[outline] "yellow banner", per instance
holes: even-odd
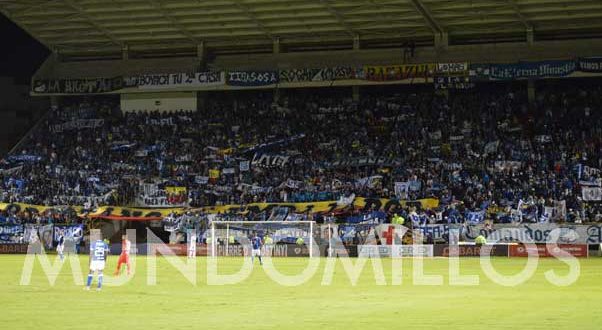
[[[364,79],[372,81],[397,81],[418,78],[423,78],[432,77],[436,69],[436,64],[429,63],[427,64],[408,64],[402,65],[380,66],[364,66]]]
[[[242,214],[252,211],[256,213],[269,210],[275,207],[286,207],[295,213],[323,213],[340,212],[350,208],[367,211],[378,210],[386,212],[395,212],[413,203],[420,204],[423,209],[430,209],[438,207],[439,203],[438,199],[424,199],[416,201],[400,201],[393,199],[367,198],[359,197],[354,199],[353,204],[340,204],[336,201],[332,201],[301,203],[255,203],[243,205],[229,205],[194,208],[155,208],[151,209],[110,206],[101,206],[86,216],[93,218],[102,218],[116,220],[157,220],[167,217],[170,213],[181,214],[187,211],[207,213],[211,214],[232,212]],[[81,217],[85,216],[82,207],[55,207],[34,205],[18,203],[11,204],[5,203],[0,203],[0,210],[4,211],[10,208],[17,212],[27,211],[35,213],[42,213],[48,210],[55,210],[59,211],[69,208],[74,210]]]
[[[186,194],[187,190],[187,188],[185,187],[167,186],[169,187],[165,187],[165,189],[168,195],[175,195]]]
[[[220,170],[216,169],[210,169],[209,172],[209,178],[211,179],[215,179],[219,178],[220,174]]]

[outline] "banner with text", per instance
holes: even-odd
[[[380,66],[364,66],[362,74],[360,75],[363,79],[371,81],[397,81],[418,78],[425,78],[432,77],[436,69],[437,65],[435,64],[408,64],[404,65]]]
[[[123,88],[123,77],[117,77],[115,78],[100,78],[78,79],[59,79],[37,80],[34,81],[32,87],[32,92],[40,94],[92,94],[112,92]]]
[[[578,70],[584,72],[598,73],[602,73],[602,57],[594,57],[590,58],[579,58],[578,61]]]
[[[289,69],[279,71],[280,82],[309,82],[313,81],[317,82],[322,81],[347,80],[356,78],[356,71],[353,67],[341,66],[335,66],[337,67],[319,68]]]
[[[163,74],[157,74],[143,75],[128,77],[124,80],[127,87],[137,87],[140,89],[158,89],[181,88],[190,87],[215,86],[224,85],[225,81],[225,72],[199,72],[197,73],[185,73]]]
[[[227,73],[227,84],[231,86],[264,86],[276,84],[279,82],[279,76],[278,72],[274,71],[234,71]]]
[[[489,64],[488,74],[483,74],[489,77],[490,80],[505,80],[522,79],[535,78],[558,77],[563,77],[571,74],[577,70],[577,65],[575,61],[563,60],[557,60],[553,61],[529,62],[521,62],[509,64]]]

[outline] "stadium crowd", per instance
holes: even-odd
[[[571,222],[602,221],[602,208],[599,202],[584,200],[581,188],[600,185],[602,162],[602,89],[597,84],[579,88],[564,84],[540,89],[535,104],[529,104],[525,90],[507,85],[481,86],[476,90],[451,92],[446,96],[427,89],[398,94],[366,94],[359,101],[327,91],[290,93],[275,102],[271,94],[254,93],[236,98],[210,97],[200,111],[183,110],[171,113],[144,111],[122,113],[117,103],[101,98],[78,98],[51,111],[42,124],[28,136],[15,152],[1,161],[1,201],[46,205],[79,205],[88,210],[100,205],[187,206],[192,207],[259,202],[296,202],[329,201],[351,196],[413,200],[436,197],[440,202],[438,208],[429,210],[409,206],[400,213],[414,222],[454,222],[492,220],[498,222],[567,221]]]

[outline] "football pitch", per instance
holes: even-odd
[[[51,286],[39,262],[35,260],[30,285],[20,285],[25,256],[1,255],[0,260],[0,312],[3,329],[265,329],[517,329],[602,329],[602,258],[580,259],[580,277],[575,283],[564,287],[555,286],[545,279],[545,271],[554,270],[560,276],[568,274],[569,266],[558,259],[540,259],[536,272],[527,282],[514,287],[506,287],[495,283],[485,275],[477,258],[460,259],[461,275],[479,275],[479,285],[465,286],[449,285],[449,259],[438,258],[424,259],[424,274],[443,276],[443,285],[419,285],[413,283],[413,260],[402,260],[402,285],[392,285],[392,259],[382,259],[386,284],[378,286],[369,260],[353,286],[340,260],[336,262],[331,285],[322,285],[327,259],[322,258],[317,272],[306,283],[296,286],[283,286],[273,281],[257,263],[250,276],[240,283],[228,285],[207,285],[207,258],[197,257],[195,286],[163,256],[156,259],[156,285],[147,285],[147,258],[137,257],[135,277],[122,286],[105,286],[101,292],[82,290],[82,286],[74,284],[70,263],[66,262]],[[301,273],[309,258],[273,258],[273,264],[283,274],[292,275]],[[520,273],[527,259],[492,258],[492,264],[499,273],[509,275]],[[218,258],[219,274],[232,274],[239,270],[243,262],[241,258]],[[111,277],[118,258],[112,255],[107,262],[106,277]],[[80,259],[82,275],[86,276],[87,256]],[[48,258],[54,263],[56,255]]]

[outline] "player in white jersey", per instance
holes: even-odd
[[[188,258],[195,258],[196,256],[197,235],[195,229],[193,229],[188,231]]]
[[[56,250],[59,256],[61,261],[65,260],[64,259],[64,244],[65,242],[64,231],[60,231],[59,233],[58,242]]]
[[[109,248],[106,242],[102,240],[98,239],[90,244],[90,269],[87,280],[86,290],[90,290],[90,289],[95,271],[98,275],[98,283],[97,290],[100,291],[102,287],[103,277],[103,271],[105,267],[106,258],[108,254]]]

